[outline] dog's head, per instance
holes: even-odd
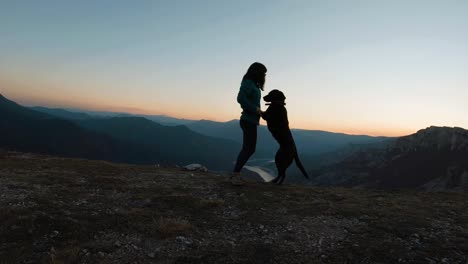
[[[267,102],[284,102],[286,98],[284,94],[280,91],[275,89],[275,90],[270,91],[267,95],[263,97],[264,101]]]

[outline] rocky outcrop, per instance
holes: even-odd
[[[199,171],[206,172],[209,170],[206,167],[200,164],[196,163],[191,163],[193,164],[189,164],[183,167],[183,169],[190,171]]]
[[[411,135],[399,138],[389,144],[385,148],[361,150],[354,153],[340,162],[321,170],[314,180],[314,184],[331,186],[336,185],[343,186],[383,188],[404,188],[432,190],[468,191],[465,171],[468,172],[468,130],[460,128],[440,127],[429,127]]]
[[[468,192],[468,170],[456,166],[448,167],[446,174],[434,179],[427,183],[422,186],[422,189],[436,191],[451,190],[463,192]]]
[[[432,126],[425,129],[420,130],[416,133],[408,136],[400,137],[392,147],[393,150],[397,150],[403,152],[427,150],[436,151],[468,151],[468,130],[457,127],[440,127]]]

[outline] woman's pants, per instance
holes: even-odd
[[[256,150],[257,134],[257,125],[241,120],[240,125],[243,131],[243,144],[242,149],[239,154],[237,160],[234,170],[234,172],[240,172],[243,167],[255,151]]]

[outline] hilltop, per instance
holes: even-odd
[[[224,177],[217,174],[185,171],[179,168],[129,165],[19,153],[0,152],[0,259],[2,263],[244,263],[464,263],[468,260],[468,195],[459,193],[402,191],[384,191],[329,187],[308,187],[292,185],[276,186],[253,181],[240,188],[229,184]]]

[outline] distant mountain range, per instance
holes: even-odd
[[[128,163],[151,164],[155,163],[184,165],[195,162],[202,163],[211,168],[218,170],[231,168],[240,147],[238,143],[233,141],[205,136],[192,131],[183,126],[171,127],[163,126],[143,118],[128,117],[106,118],[98,118],[79,113],[73,113],[60,109],[34,108],[35,110],[21,106],[0,95],[0,128],[1,132],[0,143],[0,148],[28,152],[34,152],[71,157],[78,157]]]
[[[149,116],[153,119],[161,119],[163,123],[172,125],[163,125],[151,120],[147,117],[122,113],[92,112],[79,112],[41,107],[26,108],[15,103],[0,95],[0,148],[29,152],[45,153],[54,155],[92,159],[99,159],[125,163],[185,165],[191,163],[201,163],[212,170],[231,170],[234,162],[241,147],[242,135],[238,120],[226,122],[217,122],[206,120],[194,121],[162,116]],[[313,179],[305,182],[293,164],[288,171],[287,182],[294,183],[333,186],[367,187],[378,188],[413,188],[429,190],[447,190],[468,191],[468,131],[461,128],[439,127],[429,127],[412,135],[394,138],[348,135],[323,131],[299,130],[294,128],[293,132],[302,160]],[[271,172],[276,170],[272,159],[278,147],[265,126],[260,126],[259,130],[257,150],[249,165],[259,167]],[[173,125],[182,123],[186,125]]]
[[[142,117],[114,117],[110,118],[95,118],[76,121],[74,122],[84,128],[111,136],[117,139],[148,146],[158,150],[160,157],[164,157],[164,161],[170,161],[179,164],[202,163],[212,169],[231,169],[232,163],[235,159],[240,146],[237,142],[225,139],[206,136],[192,131],[185,126],[164,126],[149,120]]]
[[[31,110],[33,110],[47,114],[51,116],[63,119],[70,120],[76,120],[89,119],[94,117],[90,115],[85,113],[79,112],[75,112],[62,109],[58,108],[49,108],[37,106],[35,107],[30,107]]]
[[[363,135],[350,135],[342,133],[338,133],[316,130],[291,129],[299,152],[305,155],[314,155],[326,153],[332,151],[354,144],[366,144],[384,141],[388,137],[375,137]],[[186,124],[192,130],[206,135],[222,137],[242,143],[242,134],[240,129],[239,120],[233,120],[226,122],[216,122],[208,120],[202,120]],[[262,154],[256,157],[265,157],[262,153],[268,153],[271,158],[271,153],[275,153],[278,148],[276,141],[272,137],[266,126],[260,125],[258,132],[258,144],[257,148]]]
[[[156,153],[151,153],[143,146],[136,146],[116,140],[107,135],[88,131],[67,120],[57,118],[48,114],[32,110],[21,106],[11,101],[0,95],[0,129],[1,133],[0,140],[0,147],[16,151],[44,153],[69,157],[80,157],[92,159],[98,159],[109,160],[119,162],[150,162],[150,156],[156,156]],[[126,157],[141,157],[138,159],[128,158]]]
[[[193,120],[176,118],[164,115],[152,115],[132,114],[121,112],[94,111],[78,109],[72,109],[48,108],[38,106],[40,107],[31,107],[32,109],[40,111],[49,113],[53,115],[66,115],[63,117],[69,116],[70,118],[79,119],[81,114],[85,114],[89,117],[143,117],[147,119],[158,123],[162,125],[168,126],[185,125],[193,122],[197,120]]]
[[[173,126],[184,125],[191,130],[200,134],[211,137],[227,139],[242,144],[242,132],[239,124],[239,120],[233,120],[226,122],[218,122],[207,120],[195,120],[180,119],[166,116],[150,115],[134,115],[126,113],[98,112],[77,112],[77,110],[71,111],[63,109],[54,109],[42,107],[33,107],[32,109],[62,118],[73,120],[81,120],[100,117],[141,117],[165,126]],[[369,144],[385,141],[388,137],[375,137],[363,135],[352,135],[316,130],[293,129],[292,131],[299,151],[302,155],[312,156],[326,153],[357,144]],[[273,158],[278,148],[278,145],[271,135],[266,126],[260,125],[258,132],[258,138],[257,149],[254,158]]]

